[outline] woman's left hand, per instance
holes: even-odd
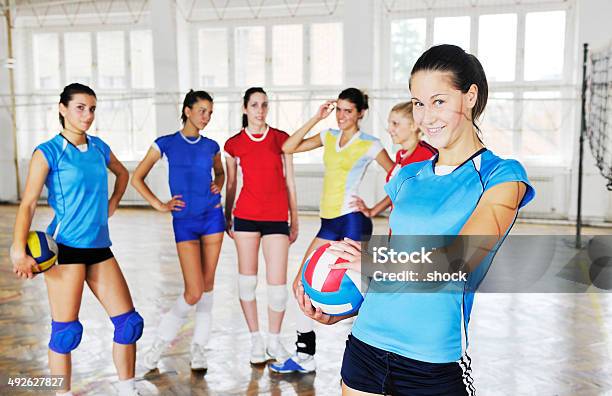
[[[219,194],[221,193],[221,189],[213,182],[211,182],[211,184],[210,189],[213,194]]]
[[[112,199],[108,201],[108,216],[109,218],[112,217],[118,207],[118,202]]]
[[[299,227],[297,222],[291,222],[290,228],[290,232],[289,239],[290,244],[294,243],[297,240],[299,231]]]
[[[345,237],[343,241],[331,242],[331,246],[326,250],[330,253],[347,261],[346,262],[329,265],[331,269],[349,269],[361,273],[361,243]]]

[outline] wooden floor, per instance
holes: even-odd
[[[612,394],[612,294],[478,294],[470,327],[470,350],[477,393],[481,395],[597,395]],[[232,240],[225,239],[216,279],[212,337],[208,347],[209,371],[204,375],[193,375],[189,368],[189,347],[194,322],[188,321],[169,351],[161,361],[159,372],[148,372],[137,362],[137,387],[143,395],[334,395],[340,393],[339,372],[346,334],[350,331],[350,323],[317,327],[317,374],[282,376],[273,374],[265,367],[252,367],[248,362],[250,348],[249,335],[238,303],[236,278],[237,272],[235,249]],[[113,250],[126,276],[137,308],[145,320],[145,332],[138,345],[141,352],[150,346],[159,317],[182,291],[182,281],[174,244],[169,216],[145,209],[121,209],[111,220]],[[7,258],[16,206],[0,206],[0,375],[38,375],[47,373],[47,345],[50,329],[49,310],[42,276],[30,281],[19,281],[13,275]],[[115,374],[111,358],[112,325],[91,292],[86,290],[79,318],[85,329],[81,344],[73,354],[73,391],[78,395],[114,395]],[[300,238],[291,248],[289,274],[293,276],[305,249],[318,228],[318,217],[301,215]],[[513,231],[518,234],[572,234],[572,227],[517,224]],[[296,307],[291,300],[281,337],[289,350],[293,348]],[[51,210],[40,207],[32,228],[43,229],[51,218]],[[265,330],[265,287],[259,287],[260,317]],[[386,219],[378,219],[374,231],[386,233]],[[612,229],[588,229],[584,232],[612,234]],[[41,392],[0,391],[4,394],[46,394]],[[260,272],[260,286],[266,283]]]

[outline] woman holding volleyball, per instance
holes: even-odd
[[[485,109],[488,91],[486,76],[478,59],[454,45],[440,45],[431,48],[421,55],[411,73],[410,84],[415,122],[439,153],[431,159],[406,166],[384,187],[394,206],[389,219],[393,236],[485,236],[489,237],[477,257],[466,262],[468,281],[445,284],[454,290],[438,292],[409,292],[418,285],[409,285],[401,292],[371,292],[367,293],[346,345],[342,366],[343,394],[472,395],[474,390],[469,357],[466,352],[468,326],[475,290],[485,274],[477,269],[488,268],[495,253],[512,227],[520,209],[535,196],[522,165],[514,160],[501,159],[483,146],[476,121]],[[331,267],[361,270],[361,244],[352,240],[335,244],[331,249],[349,262]],[[331,324],[345,318],[329,316],[314,308],[300,285],[298,293],[300,306],[307,315],[323,323]],[[454,243],[442,248],[452,251]]]
[[[53,235],[58,245],[58,264],[44,273],[52,316],[48,356],[51,374],[66,376],[62,391],[57,394],[70,395],[72,366],[71,352],[80,344],[83,328],[78,318],[85,282],[107,312],[114,326],[113,359],[119,377],[118,390],[121,395],[138,394],[134,386],[136,342],[142,335],[143,318],[135,311],[128,286],[110,248],[108,218],[113,215],[126,188],[129,177],[128,172],[102,139],[87,134],[95,118],[96,96],[92,88],[74,82],[65,87],[60,96],[59,115],[62,130],[58,135],[36,147],[31,160],[24,193],[16,218],[11,255],[14,273],[23,278],[32,278],[33,259],[26,255],[26,240],[43,186],[48,188],[48,202],[55,215],[46,232]],[[116,176],[113,194],[108,199],[107,169]]]

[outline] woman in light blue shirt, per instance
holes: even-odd
[[[415,122],[426,135],[429,143],[440,151],[432,159],[407,165],[384,187],[394,206],[389,222],[393,236],[430,236],[485,235],[491,237],[484,254],[477,259],[478,271],[470,271],[466,282],[451,282],[441,292],[410,292],[403,288],[401,292],[372,292],[373,284],[364,300],[347,343],[342,366],[343,394],[472,395],[474,391],[469,358],[466,353],[468,325],[475,291],[494,255],[513,225],[519,210],[533,198],[534,191],[520,162],[500,158],[483,146],[477,121],[486,106],[488,87],[484,70],[476,57],[453,45],[438,45],[423,53],[412,70],[410,82]],[[357,242],[348,240],[334,244],[332,248],[338,256],[350,261],[334,267],[361,270],[361,245]],[[329,316],[314,308],[301,287],[298,300],[305,313],[322,323],[331,324],[345,318]]]

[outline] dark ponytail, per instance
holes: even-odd
[[[194,104],[199,100],[205,100],[209,101],[213,104],[213,100],[210,94],[205,91],[195,91],[191,89],[185,96],[181,112],[181,119],[183,124],[185,124],[187,120],[187,116],[186,116],[184,111],[187,107],[191,109]]]
[[[476,122],[486,107],[488,96],[488,84],[484,70],[480,62],[474,55],[466,53],[463,49],[454,45],[445,44],[431,47],[421,55],[415,64],[411,72],[411,78],[416,73],[420,71],[434,71],[447,72],[452,75],[452,84],[463,93],[467,93],[473,83],[478,87],[478,92],[475,106],[472,109],[472,123],[479,133],[480,130]]]
[[[248,89],[245,92],[243,99],[243,108],[246,109],[251,96],[255,93],[261,93],[267,96],[267,94],[263,89],[262,87],[252,87]],[[242,115],[242,127],[245,128],[248,126],[248,120],[247,116],[244,112]]]
[[[63,91],[60,95],[59,103],[63,104],[67,108],[69,103],[72,99],[75,94],[86,94],[92,96],[96,98],[95,92],[89,87],[85,85],[78,83],[73,83],[64,87]],[[59,120],[62,127],[65,127],[64,118],[60,112],[59,114]]]

